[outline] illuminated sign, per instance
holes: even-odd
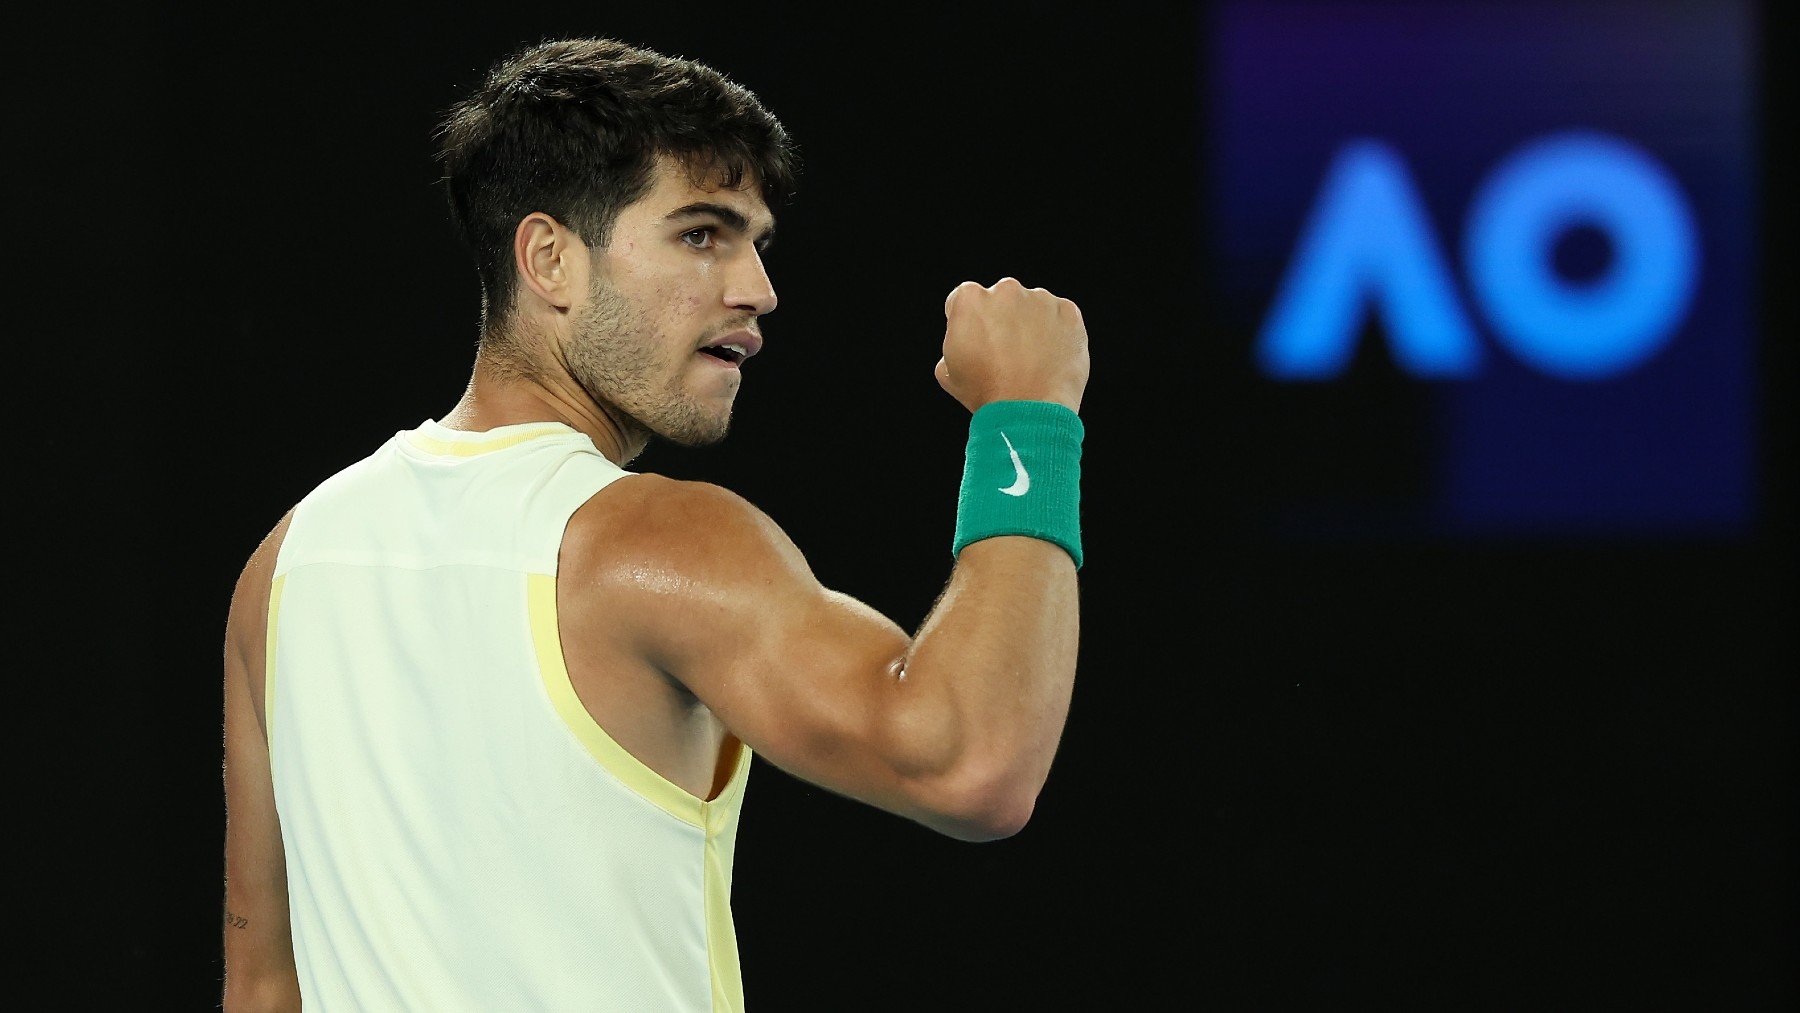
[[[1419,423],[1346,445],[1358,456],[1301,477],[1311,516],[1368,517],[1345,475],[1411,472],[1378,497],[1392,512],[1376,529],[1479,535],[1732,534],[1754,516],[1753,18],[1746,2],[1698,6],[1241,2],[1221,4],[1208,28],[1207,202],[1217,314],[1238,338],[1254,375],[1293,392],[1273,401],[1302,421],[1316,400],[1320,440],[1404,409]]]
[[[1571,133],[1536,140],[1508,158],[1481,184],[1469,216],[1464,247],[1473,293],[1498,337],[1515,356],[1544,372],[1570,380],[1598,380],[1626,371],[1654,355],[1674,334],[1692,295],[1698,254],[1693,219],[1678,188],[1659,163],[1627,142],[1597,134]],[[1330,168],[1290,269],[1258,340],[1257,354],[1265,373],[1284,379],[1328,379],[1340,373],[1351,358],[1363,311],[1370,304],[1382,310],[1395,361],[1422,378],[1464,378],[1478,372],[1484,354],[1452,286],[1451,275],[1399,153],[1375,141],[1355,141],[1341,149]],[[1574,283],[1552,269],[1551,248],[1561,233],[1583,224],[1603,231],[1613,252],[1604,278]]]

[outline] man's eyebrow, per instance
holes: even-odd
[[[742,234],[749,234],[751,224],[743,214],[730,206],[709,202],[696,202],[681,207],[665,215],[664,222],[673,222],[683,218],[710,216],[718,218],[730,228]],[[753,240],[760,249],[767,249],[773,242],[776,228],[772,224]]]

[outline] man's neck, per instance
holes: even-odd
[[[546,377],[527,373],[497,362],[486,354],[478,354],[469,384],[458,403],[439,422],[445,426],[466,431],[486,431],[500,426],[541,421],[562,422],[590,437],[599,453],[623,468],[644,449],[648,438],[615,411],[597,404],[565,376]]]

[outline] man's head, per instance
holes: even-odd
[[[559,366],[599,404],[616,408],[639,428],[683,444],[710,443],[721,437],[738,380],[737,371],[695,350],[736,331],[756,332],[755,318],[774,308],[775,299],[759,255],[772,228],[771,209],[793,189],[794,157],[785,131],[751,93],[703,65],[606,40],[582,39],[543,43],[499,62],[474,93],[451,110],[442,129],[442,155],[454,223],[474,254],[483,290],[482,351],[533,374]]]

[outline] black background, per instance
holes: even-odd
[[[756,91],[798,139],[807,168],[769,263],[782,302],[742,389],[730,440],[702,452],[653,447],[631,467],[730,486],[763,508],[797,541],[820,578],[915,629],[946,578],[966,413],[935,385],[943,295],[959,281],[1014,275],[1080,301],[1093,339],[1084,492],[1083,646],[1072,717],[1032,824],[1004,843],[963,845],[757,766],[740,836],[734,897],[748,1001],[759,1009],[1267,1006],[1364,1001],[1490,1008],[1591,1002],[1781,1008],[1795,1002],[1793,387],[1790,182],[1773,152],[1763,167],[1759,522],[1739,541],[1485,542],[1283,540],[1257,521],[1296,479],[1265,456],[1358,397],[1408,396],[1380,369],[1360,369],[1341,392],[1310,399],[1258,385],[1245,336],[1210,323],[1203,207],[1202,11],[1186,7],[972,8],[821,20],[793,9],[601,8],[551,17],[443,12],[413,20],[146,14],[26,38],[13,158],[39,170],[13,192],[19,531],[14,592],[21,824],[32,969],[50,974],[71,1003],[196,1009],[218,1002],[222,864],[219,662],[226,605],[238,569],[267,529],[308,489],[394,432],[448,411],[468,376],[479,300],[474,276],[445,219],[430,136],[438,115],[500,54],[548,35],[603,34],[711,63]],[[1405,445],[1332,461],[1345,487],[1409,464]],[[1764,123],[1783,123],[1792,75],[1765,40]]]

